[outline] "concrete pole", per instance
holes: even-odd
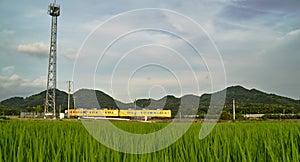
[[[235,120],[235,99],[233,99],[233,120]]]
[[[71,81],[67,81],[68,85],[68,118],[70,118],[69,112],[70,106],[70,97],[71,85]]]

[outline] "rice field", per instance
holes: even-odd
[[[35,161],[128,161],[155,161],[159,162],[164,161],[291,161],[300,162],[300,122],[251,122],[221,123],[217,124],[214,130],[205,139],[201,140],[198,137],[201,123],[194,123],[184,136],[168,147],[162,150],[156,152],[144,154],[129,154],[116,151],[106,147],[93,138],[87,131],[80,121],[21,121],[15,120],[11,121],[0,121],[0,161],[28,161],[26,162]],[[113,124],[129,132],[140,133],[149,133],[164,127],[169,123],[148,123],[126,122],[114,122]]]

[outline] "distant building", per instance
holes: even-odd
[[[260,118],[264,116],[266,114],[243,114],[244,117],[249,118]]]
[[[43,117],[44,115],[44,113],[34,112],[21,112],[20,114],[20,118],[32,118]]]

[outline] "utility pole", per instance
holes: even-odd
[[[179,113],[180,117],[180,122],[182,118],[182,113],[180,112],[179,111],[180,115]]]
[[[72,81],[67,81],[68,87],[68,112],[67,110],[68,114],[68,118],[70,118],[69,112],[70,106],[70,99],[71,85]],[[74,106],[75,108],[75,105]]]
[[[76,110],[76,96],[73,96],[74,104],[74,110]]]
[[[233,99],[233,119],[235,122],[235,99]]]
[[[48,113],[52,113],[53,119],[56,119],[56,111],[55,113],[56,107],[56,100],[55,102],[56,96],[56,71],[57,47],[57,18],[60,14],[60,7],[57,3],[56,5],[56,0],[54,0],[54,3],[51,3],[48,7],[48,13],[51,17],[52,15],[51,34],[49,58],[48,71],[47,85],[46,98],[44,110],[44,118],[46,118],[46,114]]]
[[[136,109],[137,109],[136,106],[136,100],[135,98],[134,102],[135,114],[134,112],[135,116],[135,121],[137,117],[136,116],[136,112],[137,114]]]

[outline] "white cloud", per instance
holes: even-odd
[[[78,61],[82,59],[85,59],[87,56],[85,54],[81,54],[83,53],[78,54],[78,51],[72,48],[64,48],[66,49],[62,49],[61,52],[58,53],[58,55],[60,55],[64,57],[66,59],[70,61],[76,61],[76,60]]]
[[[38,57],[48,57],[49,48],[48,44],[47,44],[43,42],[37,42],[29,44],[24,44],[18,45],[17,50],[19,52],[26,53],[26,54]]]
[[[63,49],[61,53],[66,59],[74,61],[75,59],[76,61],[76,55],[77,51],[71,48],[66,48],[68,49]]]
[[[27,12],[29,13],[25,13],[24,16],[26,18],[31,18],[31,19],[42,15],[45,14],[47,14],[47,12],[44,8],[40,9],[42,8],[36,8],[34,9],[33,9],[29,11]]]
[[[291,31],[286,35],[290,36],[292,36],[299,35],[300,33],[300,29],[295,30]]]
[[[26,87],[39,88],[43,88],[41,89],[45,88],[46,84],[46,76],[42,76],[34,80],[29,80],[25,79],[27,80],[24,79],[23,83],[21,85],[22,87]]]
[[[20,52],[25,53],[32,56],[43,58],[47,58],[49,53],[49,48],[48,44],[47,44],[43,42],[34,42],[36,43],[28,44],[22,44],[17,47],[17,51]],[[76,60],[77,56],[77,50],[76,50],[73,48],[64,48],[58,51],[58,55],[62,55],[65,58],[72,61]],[[84,55],[80,55],[80,58],[84,57],[82,56]]]
[[[15,31],[13,30],[3,29],[5,30],[0,31],[0,35],[11,35],[15,34]]]
[[[4,89],[9,88],[14,88],[14,86],[20,84],[22,81],[22,79],[20,78],[21,77],[15,74],[14,74],[10,76],[0,76],[0,81],[1,85],[0,87]]]
[[[23,79],[22,77],[16,74],[11,74],[13,75],[7,76],[0,75],[0,100],[6,99],[10,97],[19,96],[28,96],[28,94],[32,94],[36,93],[44,88],[46,84],[46,77],[40,77],[34,80]]]
[[[59,17],[58,72],[62,77],[58,77],[59,80],[67,80],[67,75],[63,75],[71,72],[71,61],[76,60],[79,46],[83,43],[87,43],[86,47],[80,53],[79,58],[85,57],[77,62],[78,80],[74,83],[80,88],[85,87],[92,77],[86,77],[90,72],[93,76],[100,55],[104,48],[118,36],[133,29],[144,27],[152,27],[161,28],[175,32],[190,39],[200,45],[201,58],[203,56],[214,69],[216,61],[210,58],[214,49],[208,40],[199,37],[203,32],[189,24],[186,20],[171,14],[167,14],[147,12],[127,17],[123,17],[99,27],[103,22],[120,13],[134,9],[145,8],[163,8],[178,12],[194,19],[212,36],[222,55],[231,84],[240,84],[259,88],[270,87],[268,88],[286,87],[285,83],[295,87],[299,79],[295,70],[294,75],[287,78],[278,76],[292,74],[291,70],[299,69],[297,51],[300,51],[293,44],[300,33],[299,26],[299,2],[293,1],[284,2],[277,0],[273,3],[259,0],[226,0],[192,1],[175,0],[171,2],[153,1],[143,1],[135,0],[134,2],[116,1],[99,2],[67,1],[60,2],[64,10],[63,15]],[[35,40],[43,40],[49,36],[50,18],[47,14],[47,4],[41,3],[30,3],[21,6],[12,1],[7,1],[5,7],[18,7],[18,12],[9,13],[17,19],[1,16],[4,22],[0,28],[0,45],[2,50],[0,64],[4,66],[14,65],[20,75],[24,74],[27,79],[14,74],[14,67],[7,67],[0,69],[3,85],[10,86],[17,96],[21,91],[15,91],[14,85],[19,89],[23,87],[34,87],[40,84],[38,80],[27,74],[36,72],[28,71],[20,61],[27,55],[14,60],[16,51],[32,56],[42,58],[48,58],[49,46],[48,41],[40,42]],[[123,54],[136,47],[146,44],[161,44],[173,48],[186,57],[191,65],[197,69],[203,69],[203,62],[191,54],[192,50],[181,40],[165,33],[152,31],[143,31],[130,34],[116,42],[108,52],[109,58],[103,64],[99,64],[98,70],[105,74],[110,73],[115,63]],[[132,57],[125,62],[124,71],[135,62],[142,62],[149,55],[159,58],[160,63],[172,64],[176,66],[176,70],[180,70],[181,65],[177,64],[176,59],[162,59],[167,50],[163,49],[148,48],[148,50],[140,51],[139,57]],[[26,63],[37,69],[45,69],[43,73],[34,75],[44,75],[47,62],[36,64],[35,59],[31,59]],[[294,92],[290,90],[282,91],[289,95],[298,96],[298,89],[293,88]],[[94,29],[98,29],[91,36],[91,40],[83,42],[85,36]],[[99,85],[101,89],[109,89],[110,83]],[[142,84],[148,80],[137,80],[136,84]],[[276,81],[274,86],[267,82],[271,79]],[[1,95],[6,96],[1,87]],[[103,83],[103,78],[99,78],[99,82]],[[30,22],[36,22],[33,27]],[[6,63],[10,60],[14,63]],[[119,79],[120,83],[125,80]],[[6,90],[8,94],[13,93]],[[41,83],[42,87],[46,85]]]
[[[8,75],[12,74],[15,68],[14,66],[9,66],[2,68],[2,74],[7,75]]]

